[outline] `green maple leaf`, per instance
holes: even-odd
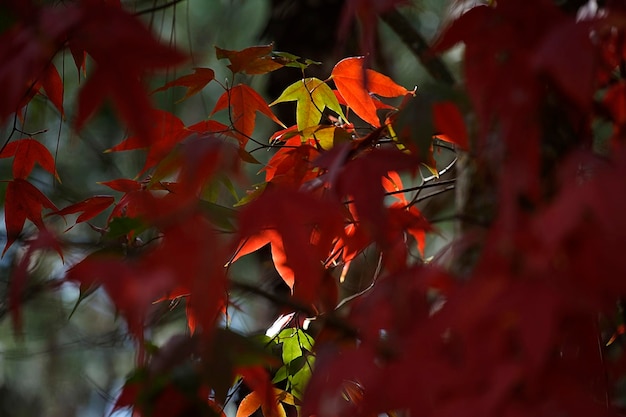
[[[334,93],[326,83],[317,78],[312,77],[306,79],[300,80],[287,87],[282,93],[270,106],[283,102],[292,101],[297,101],[296,110],[296,118],[298,129],[303,130],[312,126],[318,125],[321,119],[323,110],[327,107],[339,115],[345,120],[347,120]]]

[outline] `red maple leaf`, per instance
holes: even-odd
[[[185,75],[167,83],[163,86],[153,91],[153,93],[165,90],[175,86],[180,86],[188,88],[185,95],[180,101],[185,100],[201,91],[208,83],[214,79],[215,75],[214,71],[209,68],[193,68],[194,74]]]
[[[144,321],[153,303],[168,294],[174,286],[174,277],[148,265],[141,265],[136,262],[125,262],[121,259],[100,254],[94,254],[72,267],[67,273],[65,279],[68,281],[80,284],[82,288],[91,288],[102,285],[110,296],[116,307],[127,320],[130,332],[141,341],[143,340],[143,331]]]
[[[50,63],[53,57],[60,49],[68,33],[80,18],[74,7],[69,7],[62,12],[57,7],[38,7],[29,2],[9,2],[8,6],[12,8],[19,18],[19,22],[0,36],[0,59],[3,63],[0,73],[0,86],[3,92],[3,99],[0,105],[0,120],[4,120],[10,114],[18,111],[22,106],[26,105],[42,86],[50,100],[63,115],[63,88],[58,72],[54,66]]]
[[[362,227],[377,241],[384,246],[388,244],[386,234],[389,227],[389,214],[384,204],[385,190],[382,179],[387,176],[390,171],[409,170],[414,169],[420,164],[415,158],[396,150],[374,150],[349,161],[342,166],[324,165],[323,168],[337,170],[338,172],[329,172],[328,175],[337,179],[330,185],[340,200],[347,197],[352,199]]]
[[[320,153],[315,147],[308,143],[302,143],[300,136],[294,136],[286,141],[284,146],[278,150],[263,169],[266,174],[266,181],[297,187],[318,176],[319,172],[314,172],[315,167],[312,162]]]
[[[226,109],[230,109],[230,120],[233,126],[236,130],[235,134],[240,143],[241,148],[244,148],[254,131],[256,119],[256,111],[260,112],[281,126],[285,127],[272,112],[270,108],[263,98],[255,91],[245,85],[241,84],[231,88],[223,93],[218,100],[211,114],[212,115],[219,111]]]
[[[275,268],[287,286],[293,291],[295,280],[293,268],[289,267],[286,262],[287,261],[282,236],[273,229],[266,229],[255,235],[247,237],[243,240],[241,245],[237,248],[235,256],[228,263],[234,262],[241,257],[254,252],[260,249],[266,245],[270,244],[272,260]]]
[[[182,54],[160,43],[148,29],[134,16],[117,6],[101,2],[86,2],[80,6],[81,19],[73,30],[69,39],[69,47],[78,54],[83,51],[90,55],[95,62],[95,69],[79,92],[78,111],[75,122],[75,128],[80,129],[102,104],[106,98],[112,98],[116,109],[122,118],[147,147],[152,143],[152,107],[145,88],[140,81],[140,76],[146,72],[173,66],[181,63],[185,58]]]
[[[457,145],[461,149],[468,150],[469,144],[467,131],[463,117],[456,105],[452,102],[448,101],[434,103],[432,109],[434,126],[437,133],[436,137],[440,139]]]
[[[66,231],[72,228],[76,224],[92,219],[112,205],[116,199],[111,196],[105,196],[101,195],[99,196],[92,196],[80,202],[76,203],[57,211],[50,213],[61,216],[77,213],[81,213],[77,218],[74,225],[67,229]]]
[[[142,184],[134,180],[122,178],[118,179],[104,182],[100,182],[100,184],[104,185],[116,191],[127,193],[140,190],[142,188]]]
[[[45,226],[42,217],[42,210],[46,208],[51,210],[58,211],[57,207],[35,187],[24,179],[18,178],[8,182],[5,198],[5,221],[7,233],[7,242],[3,251],[3,255],[19,236],[27,219],[34,223],[37,228],[41,230],[45,230]]]
[[[333,69],[331,76],[335,83],[339,92],[348,106],[361,118],[373,126],[380,127],[380,121],[375,111],[381,106],[375,104],[378,100],[371,96],[372,93],[385,97],[401,97],[411,92],[395,83],[392,79],[380,73],[364,67],[365,61],[364,57],[353,57],[351,58],[346,58],[337,63]]]
[[[324,273],[322,263],[328,255],[337,236],[342,236],[344,228],[341,207],[327,200],[319,199],[308,193],[299,192],[289,188],[274,186],[268,186],[261,196],[244,207],[240,217],[240,240],[243,244],[245,251],[239,250],[235,259],[258,248],[267,243],[271,243],[277,269],[285,274],[283,278],[287,284],[291,286],[294,296],[304,302],[309,303],[315,302],[319,296],[318,292],[323,282]]]
[[[56,171],[54,158],[46,147],[36,140],[28,138],[18,140],[8,143],[0,153],[0,158],[14,157],[12,168],[14,178],[27,179],[33,169],[36,162],[47,171],[59,179]]]
[[[50,63],[46,68],[43,75],[40,80],[39,83],[45,92],[47,97],[57,109],[63,118],[65,115],[63,105],[63,94],[64,88],[62,79],[58,71],[54,65]]]
[[[132,136],[115,146],[107,150],[107,152],[114,152],[147,148],[148,152],[145,163],[139,174],[139,176],[157,164],[171,151],[174,146],[188,136],[191,132],[185,129],[182,121],[177,117],[167,111],[159,110],[152,110],[152,125],[150,129],[151,135],[151,143],[147,144],[142,136]]]

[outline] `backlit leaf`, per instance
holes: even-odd
[[[390,78],[380,73],[370,69],[364,69],[364,57],[353,57],[344,59],[335,65],[332,72],[332,78],[339,92],[345,100],[347,105],[360,117],[365,121],[376,127],[380,127],[380,122],[376,112],[377,106],[371,93],[386,97],[400,97],[410,93],[410,91],[397,84]]]
[[[174,115],[168,112],[160,110],[154,110],[152,113],[151,142],[148,146],[142,137],[138,135],[132,136],[115,146],[105,152],[114,152],[130,150],[147,148],[148,152],[145,163],[140,173],[142,174],[159,163],[174,147],[178,143],[191,134],[190,130],[186,130],[182,121]]]
[[[240,404],[237,410],[236,417],[248,417],[254,413],[254,412],[260,408],[262,401],[261,396],[256,393],[257,392],[252,392],[242,399]]]
[[[281,126],[285,127],[272,112],[266,102],[257,92],[247,85],[241,84],[231,88],[223,93],[218,100],[211,114],[211,115],[219,111],[230,108],[230,121],[239,134],[237,136],[241,146],[243,148],[254,132],[256,117],[256,112],[260,112]]]
[[[296,108],[296,118],[298,129],[303,130],[318,125],[321,119],[323,110],[327,107],[339,115],[345,120],[347,120],[334,94],[328,85],[322,81],[316,78],[308,78],[303,80],[297,81],[285,89],[279,97],[269,105],[271,106],[282,102],[293,101],[297,101]]]
[[[298,338],[293,331],[291,337],[283,338],[281,339],[282,343],[282,358],[284,364],[288,364],[295,359],[299,357],[303,354]]]
[[[442,102],[437,102],[433,104],[432,113],[435,129],[437,132],[443,135],[436,135],[441,139],[456,144],[460,148],[467,151],[469,145],[467,131],[463,117],[455,104],[449,101],[444,101]]]
[[[299,132],[303,139],[312,138],[317,142],[322,149],[327,150],[340,143],[350,142],[352,139],[352,135],[344,129],[336,126],[322,125],[318,125],[307,128],[300,132]]]
[[[268,45],[254,46],[238,51],[233,51],[215,47],[216,51],[216,55],[218,59],[227,59],[231,62],[228,68],[234,73],[243,72],[251,75],[262,74],[276,70],[284,66],[280,59],[276,59],[271,53],[273,48],[273,44]]]

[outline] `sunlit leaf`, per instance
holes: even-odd
[[[216,57],[219,59],[227,59],[231,62],[228,68],[234,73],[241,72],[252,75],[264,74],[275,70],[281,68],[285,65],[282,61],[278,59],[272,54],[273,44],[268,45],[254,46],[238,51],[233,51],[215,47],[216,51]]]
[[[334,66],[332,73],[332,78],[339,92],[345,100],[347,105],[360,117],[365,121],[376,127],[381,126],[380,121],[376,113],[377,106],[371,93],[386,97],[401,97],[411,92],[397,84],[389,77],[370,69],[364,69],[364,57],[353,57],[344,59]]]
[[[298,129],[303,130],[318,125],[322,117],[322,113],[326,107],[338,114],[345,120],[347,120],[334,94],[328,85],[322,81],[316,78],[308,78],[303,80],[297,81],[285,89],[279,97],[269,105],[271,106],[282,102],[293,101],[297,101],[296,108],[296,117]]]
[[[284,126],[273,113],[263,98],[257,92],[247,85],[240,84],[223,93],[218,100],[211,114],[230,108],[230,121],[238,133],[237,137],[242,147],[244,147],[252,135],[254,131],[256,120],[256,113],[260,112],[278,124]]]

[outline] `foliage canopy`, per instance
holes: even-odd
[[[406,88],[374,68],[369,54],[340,59],[325,77],[306,74],[316,62],[262,44],[235,51],[216,47],[214,53],[231,71],[230,81],[218,81],[215,68],[198,66],[165,81],[157,75],[188,62],[192,58],[157,38],[138,17],[113,0],[81,0],[58,3],[6,0],[0,6],[11,15],[0,41],[0,119],[13,126],[0,151],[0,157],[10,162],[3,205],[7,237],[3,256],[19,245],[5,301],[17,336],[23,327],[22,307],[34,289],[54,291],[67,282],[80,288],[77,309],[99,288],[105,291],[136,342],[137,362],[113,408],[130,408],[140,416],[220,415],[235,395],[241,395],[236,417],[247,417],[259,410],[264,416],[485,415],[619,415],[623,410],[623,346],[626,267],[621,257],[626,234],[625,150],[626,102],[626,10],[619,1],[591,2],[572,12],[569,2],[503,0],[470,6],[454,3],[461,10],[428,48],[414,50],[436,81],[422,88]],[[24,128],[31,107],[42,97],[76,133],[87,129],[95,115],[112,109],[129,134],[105,153],[142,152],[142,169],[120,178],[103,171],[99,182],[109,193],[82,196],[74,190],[57,202],[47,196],[50,184],[64,184],[56,152]],[[360,20],[362,52],[372,52],[379,17],[414,41],[398,25],[402,1],[348,0],[338,33],[344,37],[354,18]],[[277,320],[265,336],[243,334],[230,327],[230,318],[241,309],[237,296],[266,297],[277,309]],[[155,98],[173,90],[182,103],[211,85],[222,90],[211,112],[188,124],[171,111],[155,106]],[[244,258],[269,247],[272,267],[290,292],[285,297],[264,287],[262,280],[242,280],[231,270]],[[186,327],[158,346],[150,337],[155,317],[178,303],[185,306]],[[282,71],[298,71],[302,76],[270,101],[252,86],[251,79]],[[32,265],[45,251],[56,255],[67,267],[62,279],[32,279]],[[454,82],[439,55],[458,44],[464,44],[462,81]],[[81,79],[77,92],[68,92],[56,58],[69,51]],[[449,221],[455,224],[454,238],[442,249],[428,246]],[[452,209],[426,210],[422,203],[456,192]],[[286,102],[292,106],[296,124],[287,127],[273,110]],[[66,259],[80,233],[92,239],[79,258]],[[259,113],[271,123],[273,131],[260,140]],[[260,150],[271,150],[267,162],[258,162]],[[368,269],[362,259],[376,259]],[[260,172],[251,179],[250,165]],[[368,272],[367,283],[355,285]]]

